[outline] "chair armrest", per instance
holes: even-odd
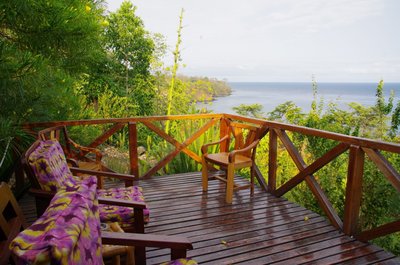
[[[207,150],[209,146],[216,145],[222,143],[224,141],[228,140],[230,136],[226,135],[218,141],[205,144],[201,147],[201,150],[202,154],[207,154]]]
[[[73,166],[71,167],[77,167],[78,169],[79,165],[78,162],[74,159],[70,158],[66,158],[68,163],[69,164]]]
[[[90,153],[94,153],[96,157],[96,161],[99,162],[101,161],[103,155],[102,155],[101,151],[95,148],[87,147],[80,145],[72,140],[73,139],[68,138],[68,142],[72,145],[77,149],[81,151],[80,152],[82,155],[82,151]]]
[[[118,199],[110,198],[99,197],[98,199],[99,203],[103,204],[119,206],[130,207],[141,209],[145,209],[146,208],[146,204],[142,202],[138,202],[127,200]]]
[[[135,264],[145,264],[146,260],[145,247],[166,248],[171,248],[171,260],[182,258],[186,258],[187,254],[187,250],[192,250],[193,246],[191,242],[186,238],[178,236],[170,236],[162,235],[146,234],[126,233],[102,232],[102,244],[122,245],[135,246]]]
[[[55,192],[50,191],[46,191],[34,188],[30,188],[29,191],[29,193],[35,197],[39,198],[52,199],[54,197],[55,193]]]
[[[101,171],[97,171],[79,168],[77,167],[70,167],[71,172],[74,173],[79,173],[97,176],[103,176],[120,179],[125,180],[133,181],[137,181],[137,179],[132,175],[118,173],[112,172]]]
[[[253,149],[258,145],[259,141],[260,140],[256,140],[248,146],[242,149],[235,150],[230,152],[228,157],[228,161],[231,163],[235,161],[235,156],[238,154],[248,152],[248,151]]]
[[[103,232],[102,230],[101,235],[103,244],[120,245],[138,246],[149,247],[163,248],[180,249],[193,249],[192,243],[188,239],[184,237],[178,236],[172,236],[149,234],[126,233],[114,232]]]

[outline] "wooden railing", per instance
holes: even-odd
[[[366,241],[389,234],[400,231],[400,220],[394,221],[366,231],[360,231],[359,222],[365,157],[365,153],[396,190],[400,193],[400,175],[385,157],[380,153],[383,151],[400,154],[400,145],[344,135],[310,128],[227,114],[200,114],[196,115],[161,116],[70,121],[43,122],[26,124],[25,129],[32,130],[59,125],[74,126],[108,124],[113,124],[109,129],[90,143],[88,147],[98,147],[114,134],[128,125],[129,139],[130,171],[138,180],[152,177],[178,155],[182,152],[201,164],[201,156],[189,149],[189,145],[213,126],[219,126],[220,135],[224,135],[227,128],[227,124],[231,121],[241,122],[264,127],[265,137],[268,137],[269,152],[267,161],[262,162],[268,165],[268,173],[267,182],[257,166],[256,173],[259,184],[265,190],[277,196],[282,196],[304,181],[309,188],[333,226],[350,236],[354,236],[361,240]],[[339,216],[329,199],[313,174],[325,166],[333,160],[349,150],[348,161],[347,180],[343,221]],[[137,149],[138,141],[138,131],[136,126],[140,123],[156,134],[174,146],[173,150],[140,177]],[[337,145],[310,164],[306,163],[301,154],[287,134],[298,133],[304,135],[337,141]],[[204,125],[183,141],[178,141],[163,130],[162,126],[155,123],[169,120],[199,120],[199,118],[206,121]],[[278,139],[285,148],[291,157],[299,172],[277,188],[278,152]]]

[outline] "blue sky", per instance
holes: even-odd
[[[180,69],[180,73],[189,75],[214,77],[231,81],[309,82],[314,74],[318,82],[378,82],[381,78],[388,82],[400,82],[400,0],[251,0],[247,1],[239,0],[137,0],[132,2],[137,6],[137,13],[143,20],[148,31],[161,33],[165,36],[171,52],[175,44],[180,10],[184,7],[182,57],[185,67]],[[108,9],[115,12],[122,0],[108,0]],[[172,56],[165,56],[166,65],[172,64]]]

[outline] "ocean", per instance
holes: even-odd
[[[292,101],[305,112],[309,111],[311,107],[311,103],[313,99],[312,82],[228,82],[232,90],[232,94],[225,97],[218,97],[213,101],[205,104],[199,102],[198,107],[204,107],[216,113],[235,113],[233,107],[243,104],[261,104],[263,107],[263,112],[267,113],[273,110],[277,106],[287,101]],[[318,83],[318,99],[323,101],[326,107],[328,103],[333,102],[343,109],[348,109],[348,103],[352,102],[356,102],[366,106],[374,105],[376,101],[376,88],[379,83]],[[395,94],[395,105],[400,98],[400,83],[384,83],[384,93],[388,99],[391,89]]]

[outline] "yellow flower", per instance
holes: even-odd
[[[109,22],[107,20],[103,20],[101,23],[101,25],[105,27],[109,26]]]
[[[88,5],[85,6],[85,10],[88,14],[91,10],[91,7]]]

